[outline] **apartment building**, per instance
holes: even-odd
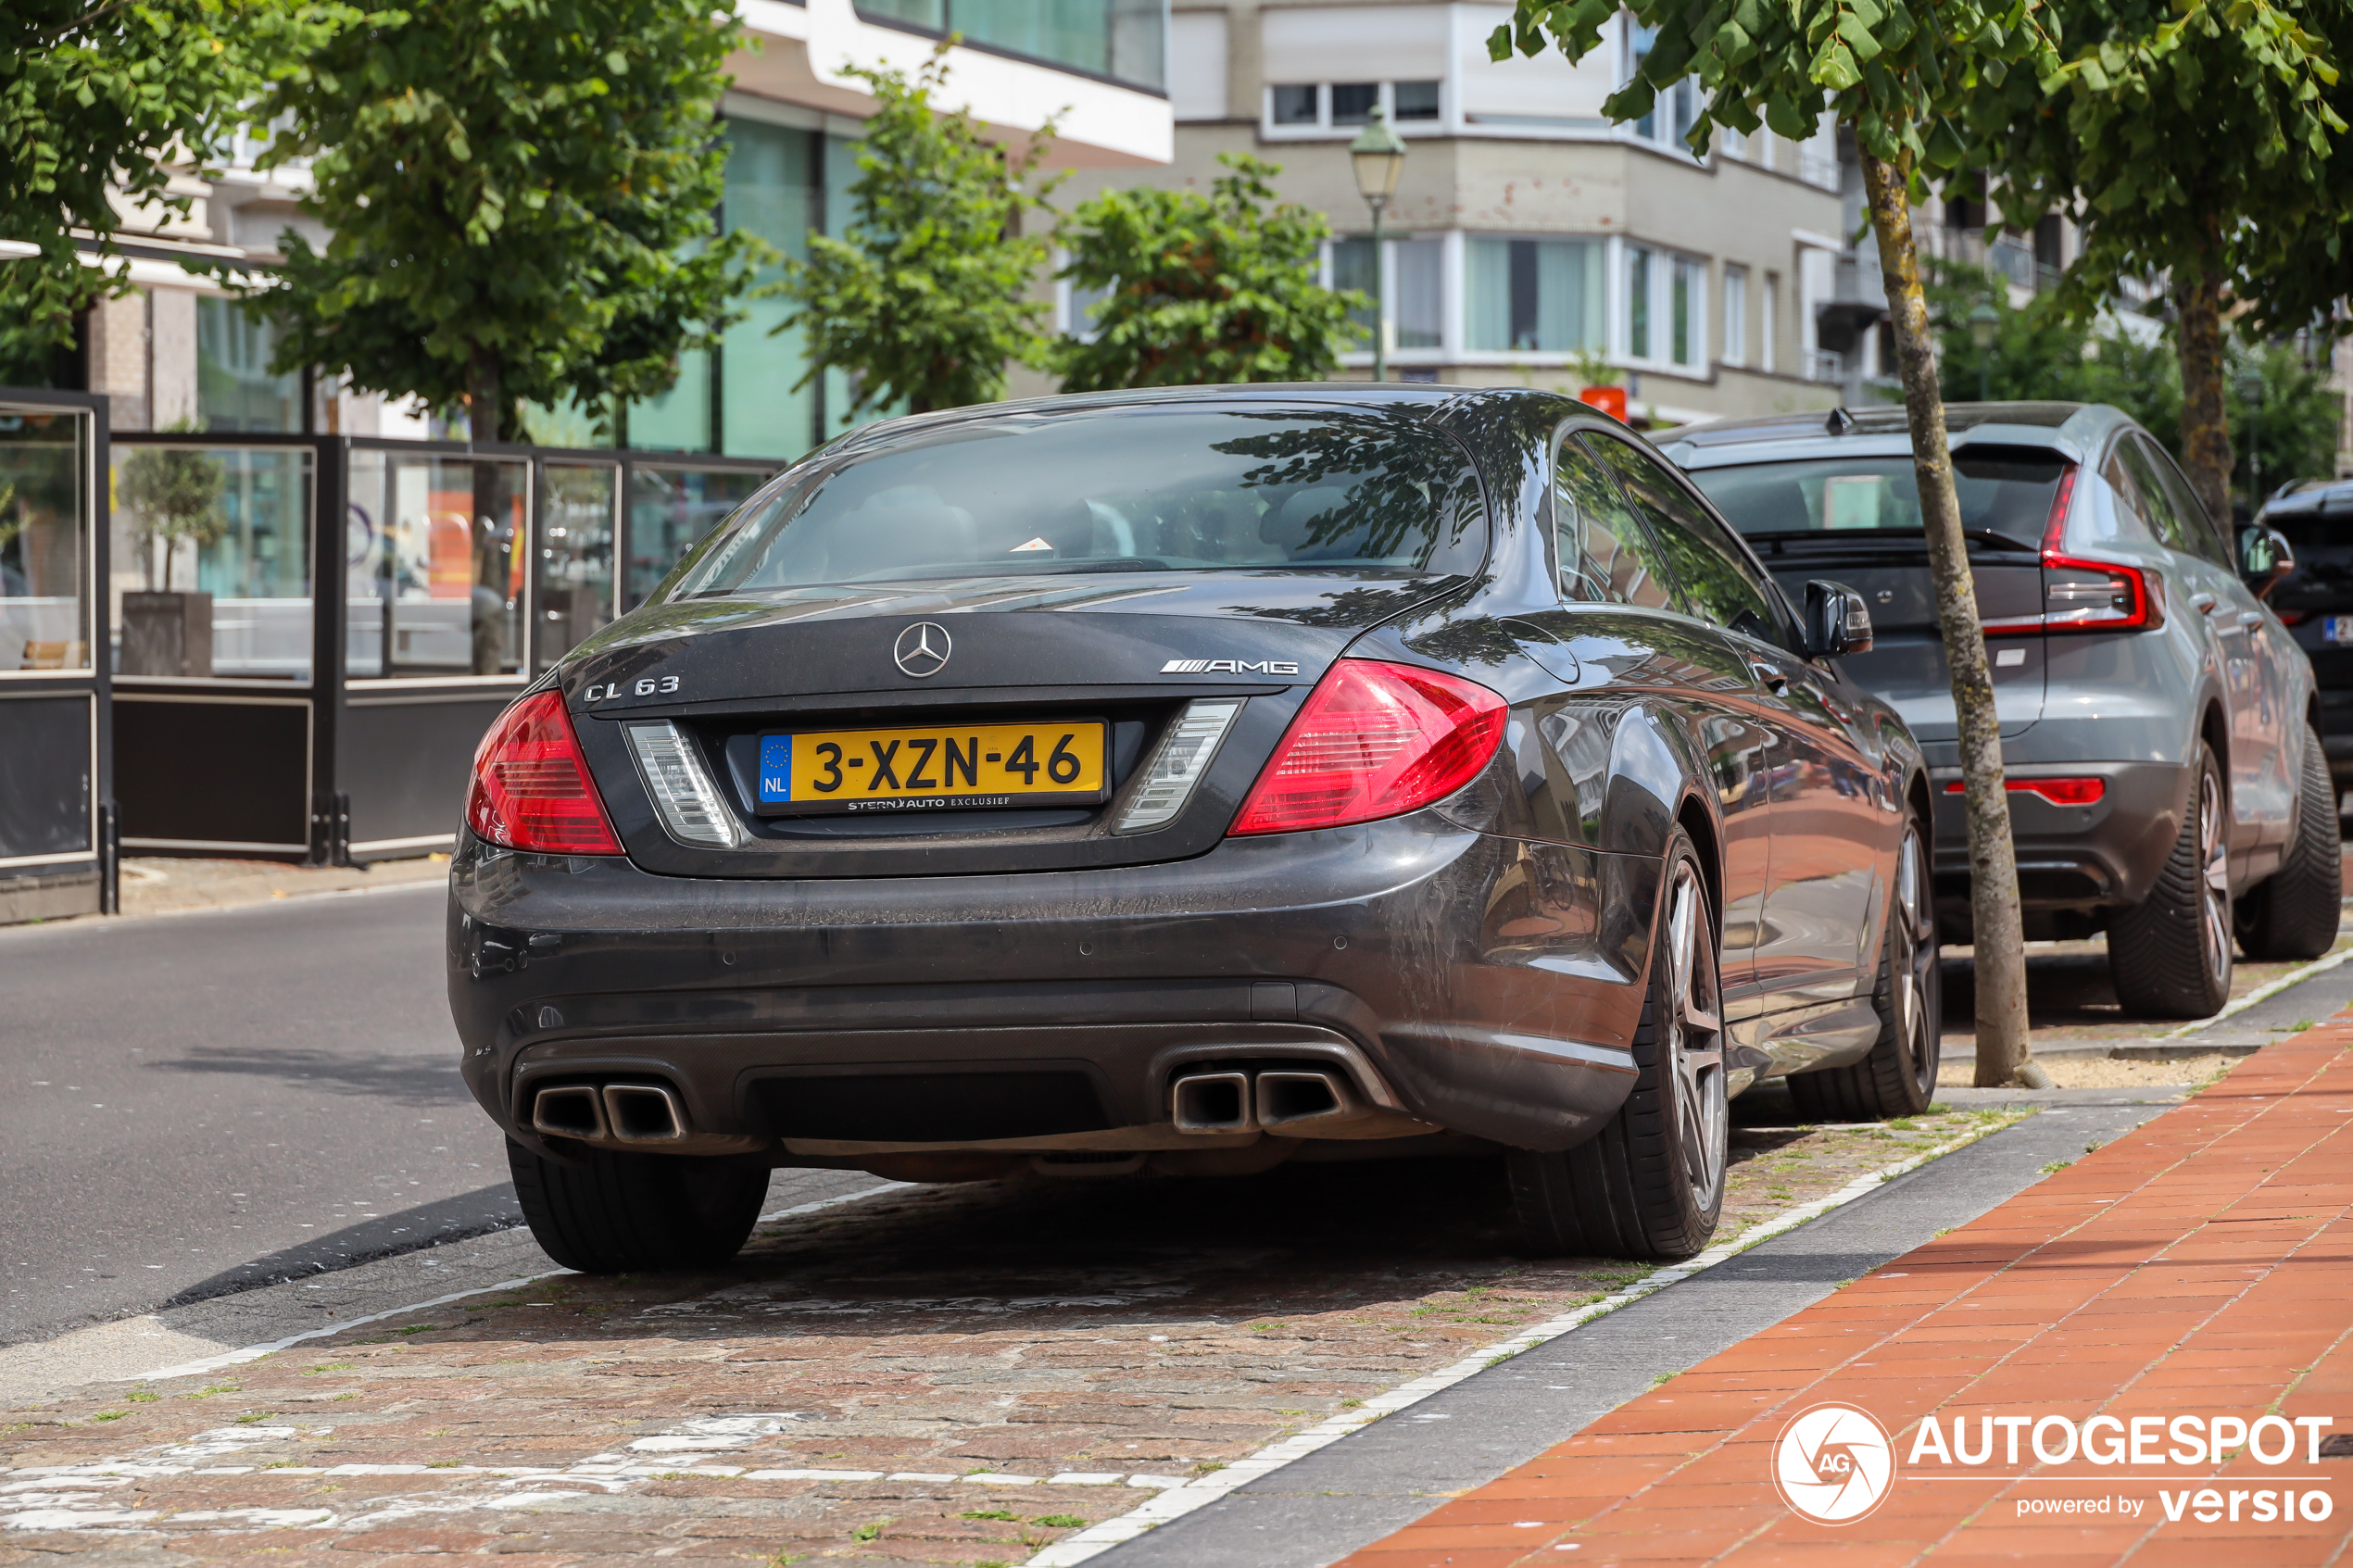
[[[885,66],[914,73],[941,36],[956,32],[947,102],[967,109],[993,134],[1017,142],[1059,114],[1051,163],[1114,179],[1165,166],[1175,146],[1166,85],[1167,17],[1159,0],[738,0],[752,44],[729,62],[736,82],[721,106],[728,158],[722,221],[757,233],[788,256],[805,256],[810,234],[841,230],[857,139],[874,101],[849,68]],[[174,188],[193,199],[186,217],[134,219],[122,237],[137,292],[94,309],[80,354],[62,380],[108,395],[116,430],[150,430],[193,417],[213,432],[310,432],[422,436],[447,433],[425,414],[311,376],[270,373],[270,329],[248,320],[215,284],[184,271],[180,258],[197,255],[262,273],[280,259],[283,234],[308,228],[314,245],[325,239],[299,212],[308,176],[298,167],[257,172],[258,143],[239,143],[214,179],[182,173]],[[791,458],[840,427],[846,390],[836,376],[796,389],[808,366],[795,333],[770,336],[787,310],[774,300],[757,302],[715,352],[686,355],[674,388],[623,411],[622,441],[638,448]],[[547,444],[597,445],[592,421],[577,410],[532,410],[526,435]]]
[[[1176,0],[1168,37],[1167,89],[1176,123],[1175,158],[1164,170],[1081,172],[1064,191],[1068,200],[1117,180],[1206,187],[1221,153],[1248,152],[1282,165],[1282,194],[1327,214],[1336,234],[1323,263],[1331,283],[1366,290],[1382,278],[1392,376],[1454,383],[1577,387],[1592,355],[1619,370],[1635,411],[1667,421],[1824,408],[1860,395],[1879,370],[1877,266],[1844,243],[1859,211],[1833,128],[1800,143],[1769,134],[1722,137],[1705,159],[1682,144],[1699,101],[1694,82],[1661,97],[1654,114],[1632,125],[1611,126],[1601,108],[1649,48],[1649,36],[1621,15],[1599,50],[1574,67],[1556,54],[1491,62],[1486,40],[1512,13],[1508,5],[1396,0]],[[1409,156],[1377,258],[1345,149],[1378,105],[1407,143]],[[1063,318],[1083,331],[1087,302],[1064,296]],[[1368,373],[1370,348],[1349,358],[1350,374]]]

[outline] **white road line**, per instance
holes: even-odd
[[[1886,1182],[2001,1130],[1985,1126],[1902,1161],[1869,1173],[1831,1195],[1800,1206],[1681,1263],[1656,1270],[1642,1280],[1593,1304],[1552,1319],[1474,1352],[1436,1372],[1416,1379],[1212,1474],[1163,1491],[1126,1514],[1102,1522],[1048,1547],[1028,1561],[1025,1568],[1072,1568],[1112,1548],[1203,1506],[1246,1484],[1282,1468],[1387,1415],[1410,1407],[1509,1358],[1562,1336],[1658,1290],[1695,1275],[1764,1242],[1881,1188]]]
[[[475,1296],[522,1287],[539,1280],[575,1273],[559,1268],[405,1305],[214,1356],[131,1376],[104,1379],[114,1382],[147,1382],[203,1374],[258,1359],[306,1341],[344,1333],[355,1327],[442,1306]],[[889,1183],[789,1207],[759,1217],[762,1224],[872,1198],[906,1187],[912,1184]]]

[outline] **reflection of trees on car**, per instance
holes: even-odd
[[[1420,420],[1398,416],[1386,418],[1315,419],[1313,423],[1213,444],[1212,451],[1263,459],[1265,465],[1246,471],[1240,484],[1289,493],[1275,516],[1316,489],[1337,489],[1344,478],[1346,490],[1315,515],[1302,520],[1302,542],[1291,548],[1294,561],[1302,548],[1326,548],[1353,540],[1351,554],[1360,558],[1385,558],[1419,534],[1435,549],[1439,536],[1429,526],[1434,512],[1442,518],[1448,542],[1460,540],[1474,521],[1483,520],[1477,485],[1461,454]],[[1299,415],[1244,415],[1296,422]]]
[[[1355,586],[1321,595],[1324,604],[1304,606],[1225,606],[1226,613],[1287,621],[1304,625],[1343,629],[1374,625],[1402,612],[1429,596],[1437,583],[1424,580],[1391,587]]]

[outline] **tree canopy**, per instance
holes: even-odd
[[[2072,212],[2082,247],[2068,274],[2063,295],[2081,313],[2095,308],[2126,279],[2170,278],[2176,307],[2184,397],[2181,449],[2185,471],[2215,517],[2227,520],[2232,456],[2225,400],[2223,318],[2229,296],[2252,297],[2246,252],[2300,233],[2320,215],[2332,144],[2347,125],[2328,100],[2337,72],[2315,27],[2333,7],[2313,0],[2066,0],[2057,6],[2060,54],[2032,85],[2012,82],[1969,108],[1976,150],[2006,220],[2020,225],[2049,210]]]
[[[1280,168],[1246,155],[1220,154],[1225,169],[1207,194],[1145,187],[1106,190],[1076,207],[1059,232],[1070,259],[1060,274],[1077,289],[1101,295],[1089,338],[1069,335],[1055,345],[1051,358],[1067,392],[1149,386],[1323,379],[1335,367],[1353,332],[1347,313],[1370,304],[1359,294],[1324,288],[1315,277],[1320,247],[1330,229],[1321,214],[1293,203],[1278,203],[1271,182]]]
[[[725,58],[740,33],[729,2],[717,12],[698,0],[406,0],[405,7],[340,34],[268,94],[260,115],[285,125],[263,162],[308,159],[316,188],[304,205],[332,233],[323,251],[293,235],[281,278],[256,299],[281,325],[278,369],[314,365],[346,373],[357,386],[469,410],[476,440],[498,440],[517,401],[598,405],[667,389],[681,351],[714,343],[763,247],[749,235],[716,232],[725,152],[714,127]]]
[[[192,197],[169,190],[172,164],[200,163],[269,80],[322,44],[361,14],[350,6],[317,0],[145,0],[110,5],[86,0],[11,0],[0,8],[0,237],[39,245],[40,256],[0,263],[0,380],[40,380],[56,353],[74,341],[76,317],[99,298],[131,287],[116,239],[126,209],[165,217],[187,212]],[[96,266],[87,264],[75,231],[91,237]]]
[[[1051,118],[1018,152],[988,140],[965,110],[941,111],[932,101],[948,78],[950,39],[943,40],[913,80],[889,69],[851,69],[877,98],[857,157],[859,174],[849,189],[853,215],[843,236],[811,235],[808,259],[788,261],[774,291],[796,307],[778,330],[799,325],[812,363],[800,386],[829,367],[848,371],[853,395],[842,420],[900,402],[916,413],[988,401],[1002,395],[1007,362],[1041,363],[1047,306],[1030,294],[1047,257],[1047,239],[1021,232],[1024,214],[1041,208],[1053,182],[1036,179],[1055,131]]]

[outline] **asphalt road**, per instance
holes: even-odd
[[[147,1311],[512,1223],[514,1210],[499,1137],[462,1089],[440,962],[443,891],[428,884],[162,918],[0,929],[0,1346],[44,1338],[82,1323]]]

